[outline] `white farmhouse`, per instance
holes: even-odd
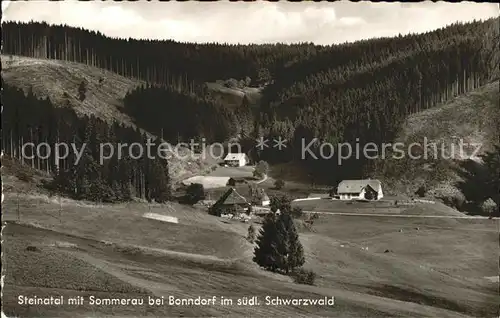
[[[246,165],[249,163],[249,159],[247,155],[243,153],[229,153],[224,159],[225,164],[229,166],[241,167]]]
[[[380,180],[369,179],[367,180],[344,180],[339,183],[337,191],[340,200],[380,200],[383,196],[382,186]]]

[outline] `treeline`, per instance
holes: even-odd
[[[483,22],[477,21],[469,23],[456,23],[446,27],[420,34],[400,35],[396,37],[364,40],[342,45],[336,45],[327,50],[313,52],[307,57],[301,59],[285,68],[280,72],[275,74],[275,82],[268,88],[275,92],[272,96],[283,98],[288,88],[299,85],[300,82],[307,82],[311,84],[327,84],[332,80],[328,77],[340,73],[339,68],[343,68],[347,71],[360,70],[367,66],[371,66],[392,59],[400,53],[407,54],[411,52],[433,50],[436,46],[445,45],[469,38],[478,39],[478,34],[482,34],[482,41],[479,41],[477,49],[483,49],[485,54],[498,47],[498,39],[499,19],[491,19]],[[491,64],[489,68],[493,69],[495,65]],[[491,61],[492,57],[486,58]],[[299,84],[296,79],[300,79]]]
[[[58,26],[35,22],[27,23],[7,22],[2,24],[3,53],[41,58],[56,59],[82,63],[109,70],[124,76],[138,78],[151,83],[181,86],[188,91],[193,91],[196,83],[232,78],[243,79],[248,76],[257,81],[267,81],[271,75],[280,71],[286,63],[316,51],[322,51],[329,48],[307,43],[296,45],[275,44],[263,45],[233,45],[212,43],[206,44],[183,43],[172,41],[117,39],[104,36],[102,33],[64,25]]]
[[[64,107],[55,107],[49,99],[38,99],[30,90],[27,94],[21,90],[2,82],[2,103],[4,107],[2,115],[2,144],[5,154],[25,165],[44,171],[53,176],[53,181],[47,186],[53,190],[64,193],[74,198],[108,202],[129,200],[134,197],[161,202],[170,199],[170,182],[168,172],[168,162],[157,155],[158,143],[151,146],[153,157],[149,158],[145,155],[147,147],[145,135],[135,129],[115,124],[111,125],[93,116],[78,117],[72,108]],[[119,159],[117,143],[138,143],[143,147],[144,155],[139,155],[140,147],[123,148]],[[61,146],[56,149],[56,143],[65,143],[69,149],[68,155],[64,158],[65,148]],[[110,146],[99,146],[109,142],[114,148],[114,156],[109,152]]]
[[[138,87],[127,94],[124,99],[124,108],[136,121],[138,125],[171,143],[188,142],[204,138],[206,142],[215,142],[224,141],[238,134],[244,122],[251,120],[252,112],[249,106],[240,107],[237,112],[206,97],[202,97],[177,91],[174,87],[148,85]]]

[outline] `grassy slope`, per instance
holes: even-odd
[[[458,146],[457,139],[463,139],[464,143],[479,143],[483,145],[482,151],[490,150],[492,145],[498,142],[498,134],[500,126],[500,111],[498,107],[499,95],[499,82],[495,81],[464,95],[457,97],[441,106],[432,108],[412,115],[408,118],[399,138],[401,141],[414,140],[421,140],[425,137],[432,142],[443,142],[447,144],[456,143]]]
[[[41,97],[49,97],[54,104],[58,106],[69,104],[79,115],[94,115],[109,122],[117,121],[125,125],[135,127],[134,120],[123,112],[123,98],[127,92],[143,83],[134,79],[130,79],[105,70],[77,63],[54,60],[39,59],[17,56],[9,57],[2,55],[2,75],[6,83],[22,88],[26,91],[32,86],[34,94]],[[209,157],[205,160],[195,158],[188,160],[173,157],[170,161],[170,176],[175,181],[207,171],[211,165],[215,164]],[[87,90],[86,99],[81,103],[78,98],[78,87],[82,80],[87,81]],[[181,147],[180,152],[181,158],[190,158],[187,154],[191,151]],[[99,84],[100,78],[104,80]]]
[[[224,81],[220,81],[218,82],[209,82],[205,83],[207,88],[210,93],[215,99],[228,106],[238,107],[242,104],[244,96],[246,96],[251,106],[256,106],[259,102],[261,98],[261,88],[243,86],[241,87],[228,87],[224,85]]]
[[[3,219],[9,223],[3,232],[7,248],[4,258],[17,270],[9,270],[4,293],[6,313],[25,316],[64,316],[79,317],[92,312],[99,316],[113,312],[122,316],[154,315],[159,316],[236,316],[269,317],[306,316],[378,317],[403,316],[459,317],[464,314],[491,318],[496,310],[496,285],[483,277],[497,275],[497,259],[491,253],[497,246],[497,222],[486,220],[459,220],[360,218],[321,215],[312,231],[303,232],[300,237],[306,252],[306,266],[318,272],[317,287],[295,285],[286,277],[264,272],[251,262],[252,245],[244,239],[248,224],[236,222],[229,224],[202,211],[175,204],[150,206],[137,203],[99,206],[68,200],[60,200],[35,193],[17,195],[19,181],[12,177],[10,191],[6,196]],[[203,307],[93,307],[89,306],[56,308],[16,306],[14,297],[20,293],[34,294],[97,295],[104,297],[124,293],[128,297],[147,297],[145,293],[161,296],[216,296],[239,297],[258,295],[263,302],[263,296],[304,297],[336,296],[335,307],[278,307],[270,306],[248,307],[229,306]],[[179,217],[179,224],[169,224],[141,218],[147,211]],[[72,286],[68,279],[76,265],[87,278],[87,291],[75,291],[74,284],[80,284],[77,273]],[[26,245],[35,245],[40,252],[27,252]],[[40,255],[48,256],[40,261]],[[14,265],[22,261],[24,266]]]
[[[440,160],[425,159],[414,160],[409,158],[401,160],[386,159],[385,171],[380,171],[379,177],[385,181],[387,187],[391,192],[413,195],[420,185],[425,184],[428,189],[427,196],[432,197],[461,196],[459,190],[455,187],[455,183],[460,180],[456,172],[458,165],[464,159],[470,158],[475,148],[474,144],[481,145],[479,154],[491,149],[492,145],[498,142],[498,135],[500,131],[500,110],[498,106],[499,94],[499,82],[495,81],[463,96],[459,96],[440,106],[411,115],[407,120],[402,129],[397,141],[402,142],[407,146],[413,142],[424,144],[424,137],[428,143],[436,143],[438,147],[438,155],[441,156],[441,144],[445,145],[445,154],[449,156],[449,150],[455,147],[455,160],[440,159]],[[464,146],[464,156],[460,159],[459,146],[460,141],[473,146]]]

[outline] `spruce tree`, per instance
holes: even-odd
[[[303,247],[299,239],[299,236],[296,228],[294,224],[293,219],[289,213],[285,213],[280,215],[280,221],[284,224],[283,228],[286,229],[286,234],[287,238],[286,241],[287,245],[286,246],[285,263],[286,265],[284,269],[287,273],[294,270],[294,269],[303,265],[305,261]]]
[[[277,246],[278,236],[277,238],[278,232],[276,226],[276,220],[274,215],[268,214],[265,219],[256,242],[257,246],[255,247],[253,261],[262,267],[268,270],[275,272],[279,268],[278,265],[280,262],[281,255],[279,253]]]
[[[281,270],[288,274],[292,270],[303,265],[305,261],[303,247],[301,243],[291,215],[288,213],[283,213],[278,216],[271,214],[267,215],[257,240],[257,246],[254,251],[254,256],[253,260],[262,267],[272,271]]]

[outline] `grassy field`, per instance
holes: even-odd
[[[253,246],[245,238],[248,224],[228,221],[207,215],[206,211],[177,204],[157,205],[140,203],[100,205],[48,197],[44,194],[19,194],[8,192],[4,204],[4,256],[6,273],[3,303],[7,315],[25,317],[99,317],[113,314],[125,317],[148,316],[194,316],[311,317],[465,317],[469,316],[494,317],[497,311],[498,295],[497,284],[486,277],[498,276],[498,220],[412,219],[321,215],[311,230],[301,230],[300,238],[306,251],[306,267],[317,272],[316,286],[296,285],[288,277],[262,271],[251,261]],[[234,305],[196,306],[98,306],[89,304],[56,306],[21,306],[16,303],[18,295],[54,295],[110,298],[114,297],[147,299],[151,296],[202,297],[222,296],[234,299]],[[335,306],[265,306],[266,295],[274,297],[335,297]],[[148,212],[178,217],[179,225],[143,218]],[[260,306],[236,306],[237,298],[259,296]],[[381,202],[372,209],[383,210],[388,208]]]
[[[228,86],[221,82],[207,82],[205,84],[210,93],[215,99],[224,104],[228,106],[236,107],[241,106],[244,98],[246,96],[251,107],[252,106],[256,106],[260,101],[262,88],[245,86],[244,85],[240,87],[228,85]]]
[[[345,201],[326,199],[321,199],[319,200],[310,200],[294,202],[293,205],[300,207],[306,211],[324,211],[338,213],[382,214],[403,215],[457,216],[458,218],[465,215],[439,202],[431,203],[421,203],[409,200],[392,200],[385,199],[375,202]]]

